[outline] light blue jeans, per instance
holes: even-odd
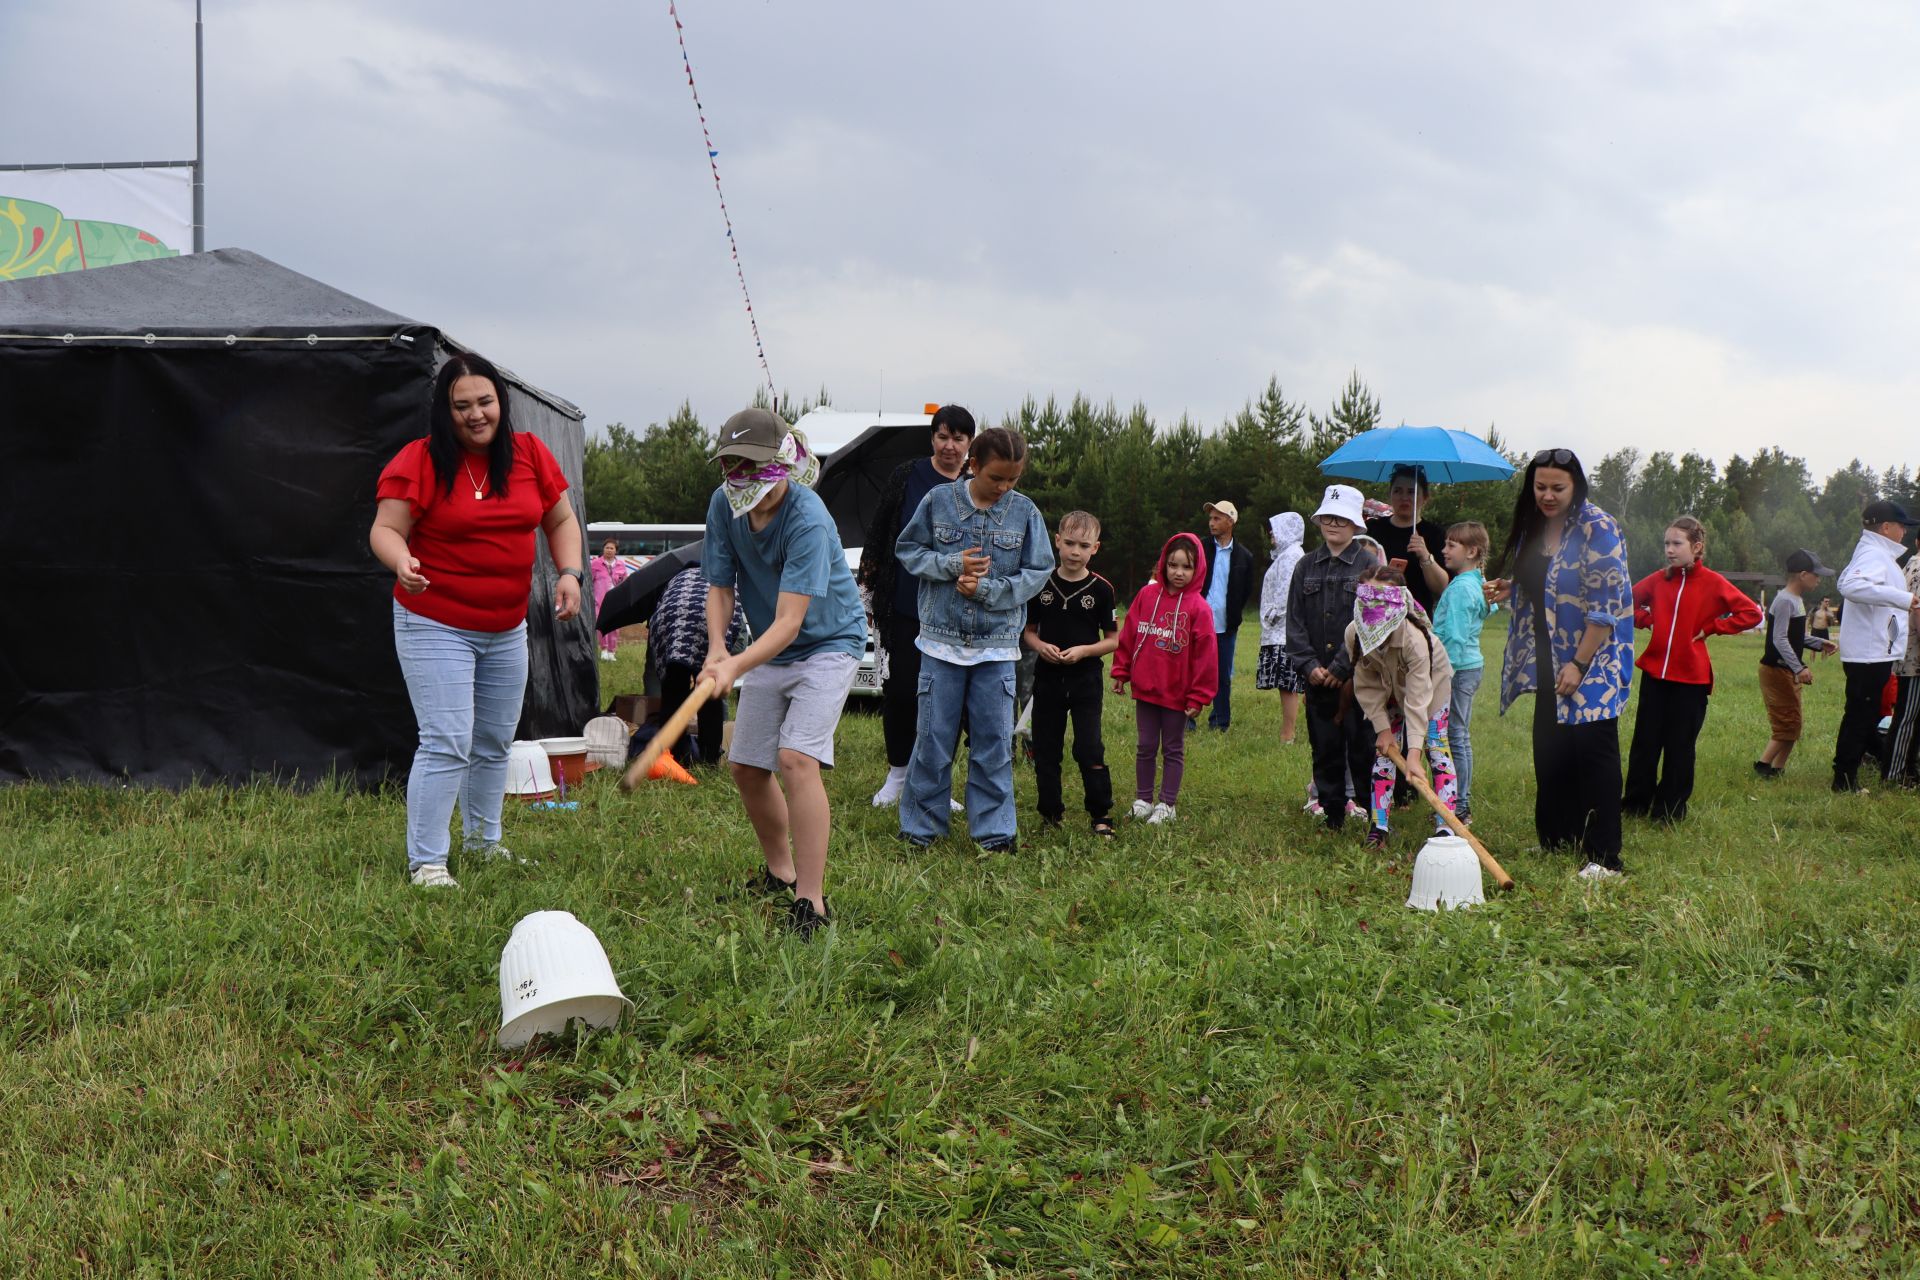
[[[449,823],[457,799],[461,811],[464,849],[480,849],[499,842],[509,749],[520,718],[528,674],[526,623],[499,633],[463,630],[414,614],[395,601],[393,607],[396,650],[419,729],[419,744],[412,764],[407,791],[407,848],[409,868],[447,863],[450,850]]]
[[[947,835],[951,820],[951,775],[964,710],[969,738],[968,774],[964,798],[970,836],[981,843],[1013,838],[1017,832],[1012,773],[1012,735],[1015,694],[1015,662],[1001,661],[962,666],[923,654],[919,673],[917,734],[899,807],[900,830],[913,841],[928,841]]]
[[[1473,761],[1470,728],[1473,701],[1481,682],[1485,667],[1453,672],[1449,712],[1448,736],[1458,787],[1458,800],[1461,805],[1470,804]]]

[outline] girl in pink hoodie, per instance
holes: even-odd
[[[1129,607],[1119,634],[1111,671],[1115,694],[1125,693],[1131,682],[1137,710],[1136,797],[1131,814],[1159,825],[1173,820],[1184,769],[1184,737],[1190,718],[1217,696],[1218,662],[1213,616],[1200,587],[1205,579],[1205,553],[1197,536],[1185,532],[1174,535],[1162,548],[1155,579],[1140,590]],[[1158,804],[1153,802],[1156,765],[1164,753]]]

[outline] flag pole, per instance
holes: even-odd
[[[192,198],[192,230],[193,252],[198,253],[205,251],[205,220],[204,197],[205,175],[204,152],[204,110],[203,33],[201,0],[195,0],[196,147],[193,169]]]

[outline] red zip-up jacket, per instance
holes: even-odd
[[[1161,551],[1156,580],[1143,587],[1127,610],[1111,665],[1112,679],[1131,683],[1134,699],[1188,713],[1213,701],[1218,691],[1218,657],[1213,615],[1200,589],[1205,577],[1205,554],[1196,535],[1181,533],[1170,538]],[[1164,588],[1167,553],[1176,546],[1185,544],[1195,558],[1196,573],[1186,589],[1177,592]]]
[[[1711,635],[1740,633],[1759,625],[1763,616],[1757,604],[1717,573],[1698,561],[1685,569],[1664,569],[1638,581],[1633,590],[1636,628],[1651,629],[1652,637],[1635,665],[1650,677],[1680,683],[1713,686],[1713,671],[1704,639]]]

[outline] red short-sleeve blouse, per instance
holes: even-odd
[[[536,534],[544,515],[569,487],[557,462],[539,438],[517,431],[514,436],[515,456],[504,497],[493,494],[480,458],[472,458],[472,474],[480,479],[487,497],[475,500],[473,483],[460,474],[449,493],[438,483],[425,438],[408,443],[386,466],[378,481],[377,498],[406,500],[415,519],[408,546],[429,586],[418,595],[409,594],[396,583],[393,597],[409,611],[460,629],[493,632],[507,631],[526,619]]]

